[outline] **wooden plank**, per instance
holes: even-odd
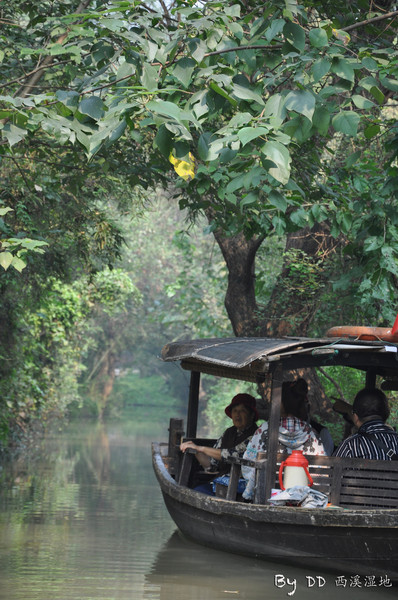
[[[169,422],[169,435],[168,446],[169,468],[169,472],[171,475],[175,475],[178,469],[179,457],[179,447],[181,439],[184,434],[183,428],[184,426],[182,419],[171,418]]]
[[[344,472],[344,478],[362,479],[365,481],[372,481],[377,486],[384,483],[391,482],[398,482],[398,473],[394,472],[386,472],[380,473],[373,471],[345,469]]]
[[[345,507],[350,508],[350,507],[355,508],[360,506],[364,508],[394,508],[398,508],[398,504],[397,500],[393,499],[377,498],[368,497],[366,498],[353,496],[342,494],[340,500],[339,505],[345,508]]]
[[[189,476],[191,471],[193,459],[194,457],[194,453],[190,452],[189,448],[183,455],[181,467],[178,480],[179,485],[187,486],[189,480]]]
[[[229,482],[226,498],[228,500],[235,500],[237,495],[237,488],[239,480],[241,470],[240,465],[234,463],[231,467]]]
[[[373,479],[369,479],[352,477],[346,477],[344,473],[342,484],[343,489],[352,487],[353,486],[372,489],[376,495],[378,491],[381,491],[386,489],[394,493],[398,496],[398,481],[394,481],[388,480],[378,481]]]
[[[190,379],[189,398],[188,410],[187,417],[187,427],[186,436],[190,438],[195,437],[197,432],[198,410],[199,398],[200,376],[200,372],[196,371],[192,371]]]
[[[256,461],[256,484],[254,498],[254,504],[265,504],[271,495],[271,491],[268,492],[268,496],[266,490],[266,479],[268,471],[267,464],[268,466],[268,461],[265,459],[261,459]],[[270,490],[272,489],[272,478],[269,489]]]
[[[308,455],[306,455],[309,464],[320,465],[328,465],[333,466],[337,464],[342,464],[345,469],[350,468],[356,470],[360,469],[365,471],[369,471],[373,470],[378,473],[385,472],[398,472],[398,461],[374,460],[355,458],[348,458]]]
[[[266,467],[265,480],[264,484],[259,482],[260,485],[264,485],[264,494],[266,501],[271,495],[271,490],[273,486],[273,479],[270,475],[276,471],[278,451],[278,441],[281,407],[282,390],[283,376],[282,365],[278,364],[273,374],[272,379],[271,404],[268,425],[267,452],[267,463]]]
[[[356,495],[361,496],[368,496],[372,497],[377,498],[389,497],[398,501],[398,494],[396,490],[388,490],[390,489],[380,490],[376,489],[367,487],[360,487],[354,485],[347,487],[342,487],[341,495],[345,494],[346,495],[348,494],[354,496]]]

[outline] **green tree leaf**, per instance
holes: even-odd
[[[11,264],[14,258],[14,257],[11,252],[3,251],[1,252],[0,253],[0,265],[4,268],[6,271]]]
[[[203,40],[195,38],[197,39],[189,40],[188,45],[191,55],[197,63],[201,63],[207,51],[207,45]]]
[[[173,145],[173,137],[171,133],[165,126],[166,125],[161,125],[156,135],[154,140],[154,144],[167,159],[172,151]]]
[[[22,272],[22,270],[26,267],[26,263],[21,259],[18,257],[14,256],[11,264],[18,272]]]
[[[380,133],[381,127],[380,129],[380,125],[376,124],[373,124],[365,128],[364,133],[366,139],[370,139],[376,136]]]
[[[151,92],[155,91],[158,87],[158,69],[154,66],[148,63],[144,63],[142,69],[142,73],[141,80],[142,84],[147,90]]]
[[[293,110],[305,116],[311,121],[314,113],[315,107],[315,97],[312,93],[305,90],[296,90],[298,91],[293,91],[288,94],[285,100],[285,107],[289,110]]]
[[[320,48],[324,47],[328,45],[328,37],[326,31],[322,28],[315,28],[310,30],[309,35],[310,44],[316,48]]]
[[[299,115],[289,120],[284,126],[283,131],[300,144],[304,143],[311,135],[312,129],[312,123],[305,116]]]
[[[288,149],[281,143],[274,141],[268,141],[262,148],[262,152],[265,158],[275,163],[275,167],[269,168],[269,173],[278,181],[283,184],[287,183],[290,177],[290,172],[291,158]]]
[[[213,135],[208,132],[201,135],[199,139],[198,146],[198,152],[201,159],[205,161],[212,161],[217,159],[223,147],[223,142],[216,138],[212,139]]]
[[[255,139],[261,136],[266,136],[270,129],[262,126],[258,127],[244,127],[238,131],[238,136],[243,146]]]
[[[268,196],[269,202],[279,210],[285,213],[287,209],[288,204],[285,197],[279,192],[276,190],[272,190]]]
[[[313,115],[312,122],[314,126],[321,135],[326,136],[328,132],[330,124],[331,117],[329,112],[326,107],[322,106],[317,106],[315,110]]]
[[[238,84],[234,84],[232,90],[234,95],[238,98],[245,100],[249,100],[254,101],[261,105],[265,105],[263,98],[255,91],[249,88],[244,87]]]
[[[172,72],[173,76],[179,81],[180,81],[185,88],[189,88],[188,87],[191,81],[193,72],[196,65],[196,61],[188,57],[184,57],[177,62]]]
[[[168,101],[158,100],[150,100],[146,105],[147,109],[170,118],[178,122],[181,122],[186,119],[191,121],[196,122],[196,119],[187,111],[182,111],[177,104]]]
[[[0,208],[0,216],[5,216],[8,212],[13,211],[13,209],[9,207],[5,207],[7,208]]]
[[[93,120],[100,120],[105,114],[103,101],[97,96],[94,95],[83,99],[79,105],[78,109],[80,113],[90,116]]]
[[[369,91],[376,100],[377,101],[379,105],[382,105],[384,103],[385,99],[385,97],[382,91],[376,86],[372,86]]]
[[[198,153],[200,158],[204,161],[208,161],[208,158],[210,154],[211,139],[212,135],[211,133],[205,132],[199,137],[198,146]]]
[[[218,94],[224,98],[228,100],[228,101],[232,106],[236,108],[238,104],[236,100],[233,98],[224,90],[213,81],[209,82],[209,87]]]
[[[357,161],[360,157],[361,155],[361,151],[357,151],[347,156],[345,163],[347,168],[350,169]]]
[[[374,107],[375,105],[373,102],[362,96],[354,94],[352,97],[352,99],[356,107],[360,109],[366,109]]]
[[[278,35],[282,32],[286,22],[284,19],[277,19],[279,18],[272,20],[271,24],[268,28],[266,32],[265,37],[266,38],[268,42],[270,42]]]
[[[349,81],[353,83],[355,80],[355,72],[351,64],[348,60],[341,58],[334,58],[331,67],[331,71],[340,77]]]
[[[323,57],[316,60],[312,67],[312,72],[315,83],[321,80],[329,71],[331,67],[331,61],[328,59]]]
[[[21,128],[11,123],[6,123],[3,128],[2,131],[3,136],[7,139],[9,144],[11,147],[23,140],[27,134],[27,130]]]
[[[358,127],[360,120],[360,116],[356,113],[352,111],[341,111],[336,115],[332,118],[332,124],[335,130],[349,136],[355,136],[357,133]]]
[[[290,21],[288,21],[283,28],[283,32],[287,41],[293,46],[300,51],[303,51],[305,47],[305,32],[303,28],[299,25]]]
[[[75,110],[78,106],[79,102],[80,94],[74,91],[69,91],[57,90],[56,95],[57,99],[70,109]]]

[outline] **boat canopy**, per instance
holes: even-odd
[[[181,361],[181,366],[188,370],[245,380],[262,382],[268,372],[273,372],[278,364],[284,370],[303,368],[335,366],[345,366],[371,372],[387,379],[398,379],[398,345],[380,340],[376,341],[365,341],[348,339],[287,337],[278,339],[274,338],[245,338],[221,338],[186,340],[169,343],[163,347],[161,357],[165,361]]]

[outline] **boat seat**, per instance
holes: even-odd
[[[314,480],[314,487],[327,494],[331,504],[347,508],[398,508],[398,461],[371,460],[354,458],[307,456],[309,463],[309,471]],[[327,480],[323,481],[325,468],[327,469]]]
[[[326,494],[331,504],[337,506],[354,509],[369,508],[398,508],[398,461],[382,461],[334,457],[314,456],[306,455],[309,465],[309,471],[314,482],[313,488]],[[259,453],[258,460],[252,461],[241,459],[232,459],[230,483],[226,497],[231,500],[236,499],[236,488],[242,463],[256,468],[256,488],[255,504],[266,504],[267,500],[264,496],[265,469],[267,462],[265,453]],[[275,487],[279,487],[278,474],[281,461],[285,459],[286,455],[278,455],[275,482]]]

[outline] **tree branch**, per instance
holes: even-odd
[[[43,74],[43,70],[47,67],[51,65],[55,58],[51,56],[47,56],[44,60],[42,64],[38,66],[36,70],[27,83],[20,87],[18,91],[14,95],[14,97],[19,97],[23,98],[27,96],[36,85],[41,78]],[[73,14],[79,14],[83,12],[88,6],[92,0],[84,0],[80,4],[76,10]],[[65,40],[67,36],[68,32],[67,30],[63,35],[60,36],[56,42],[58,44],[62,44]]]
[[[339,395],[340,399],[345,400],[344,394],[342,389],[338,382],[327,373],[326,372],[322,367],[318,367],[318,369],[326,379],[327,379],[333,384],[337,391]]]
[[[35,68],[35,69],[24,75],[19,77],[0,85],[0,89],[3,88],[8,87],[8,86],[23,80],[30,76],[34,75],[39,71],[52,65],[49,65],[45,66],[44,64],[42,65]],[[70,59],[66,60],[55,63],[55,66],[66,64],[70,63]]]
[[[220,50],[211,52],[204,55],[205,57],[217,55],[229,52],[246,50],[255,49],[264,49],[262,50],[269,49],[278,49],[282,48],[282,44],[277,44],[269,46],[259,44],[259,45],[238,46]]]
[[[396,18],[398,17],[398,13],[397,11],[394,11],[381,15],[357,23],[355,23],[342,29],[342,31],[350,31],[357,28],[373,23],[377,22],[394,17]]]

